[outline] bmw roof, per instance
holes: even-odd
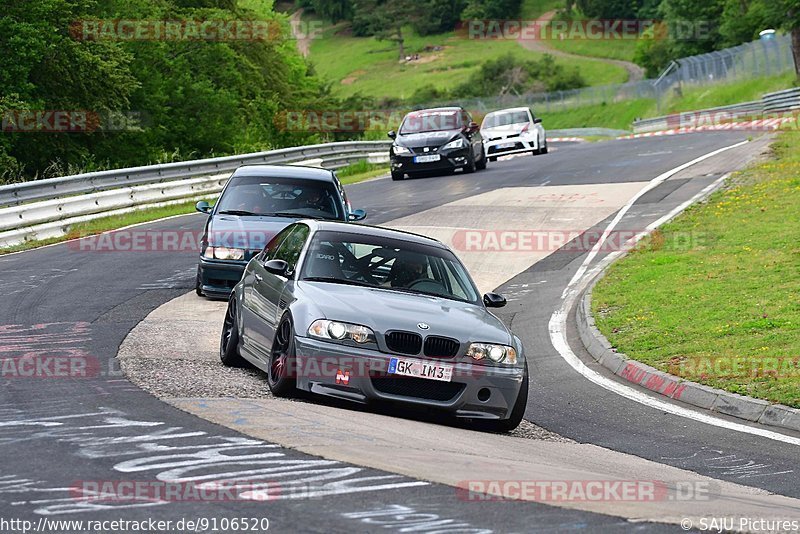
[[[234,171],[232,177],[249,177],[254,176],[261,177],[284,178],[292,178],[332,182],[334,175],[332,171],[316,167],[312,167],[295,165],[278,165],[254,164],[241,166]]]
[[[298,221],[306,224],[314,230],[321,231],[330,231],[387,238],[388,239],[399,239],[419,244],[427,245],[445,249],[448,249],[442,242],[430,237],[419,234],[377,226],[322,220],[311,219]]]

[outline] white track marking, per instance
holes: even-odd
[[[611,232],[639,198],[671,177],[685,169],[714,156],[731,149],[747,144],[750,141],[742,141],[742,142],[719,149],[699,157],[663,173],[652,180],[623,206],[602,234],[600,238],[583,262],[578,270],[562,294],[562,298],[565,298],[571,287],[576,284],[584,275],[588,267],[604,244],[606,240],[606,236]]]
[[[790,436],[769,430],[729,421],[712,415],[676,405],[635,389],[627,385],[602,375],[586,366],[572,350],[568,343],[566,334],[568,314],[583,290],[610,264],[623,255],[625,251],[621,250],[610,254],[589,271],[585,268],[587,261],[583,264],[581,277],[575,277],[566,288],[562,305],[551,317],[548,327],[551,342],[564,360],[576,371],[590,381],[616,394],[649,407],[668,413],[707,424],[794,445],[800,445],[800,438]],[[696,195],[656,221],[647,226],[646,231],[639,233],[630,241],[635,244],[651,231],[678,215],[689,206],[706,196],[728,177],[727,173],[708,186]],[[741,145],[741,143],[713,152],[661,175],[654,180],[664,180],[663,175],[671,176],[690,165],[724,151]],[[617,224],[617,217],[607,229],[609,232]],[[639,195],[622,210],[627,211]],[[653,188],[648,186],[642,192]]]

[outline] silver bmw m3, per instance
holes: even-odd
[[[492,292],[481,297],[463,264],[444,244],[428,237],[377,227],[305,219],[289,226],[275,236],[261,253],[251,259],[229,299],[220,345],[221,361],[227,366],[254,366],[266,372],[268,386],[275,396],[290,396],[296,389],[357,402],[384,401],[420,405],[451,413],[454,417],[472,420],[478,428],[509,432],[521,422],[528,397],[528,372],[522,343],[488,308],[505,306],[507,300]]]

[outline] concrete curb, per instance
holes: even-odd
[[[777,404],[712,388],[671,375],[634,360],[616,350],[596,327],[591,311],[592,290],[598,281],[602,279],[603,273],[592,281],[579,302],[576,314],[579,336],[588,353],[599,363],[621,378],[645,388],[653,392],[696,407],[720,413],[747,421],[800,432],[800,410]]]

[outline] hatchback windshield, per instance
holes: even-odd
[[[454,130],[461,128],[460,114],[456,111],[438,111],[434,112],[428,111],[409,113],[405,118],[399,130],[400,135],[419,133]]]
[[[344,208],[333,184],[321,181],[301,180],[290,178],[260,177],[235,177],[231,182],[220,199],[217,214],[250,215],[273,215],[344,220]]]
[[[321,281],[363,286],[430,295],[474,303],[478,303],[478,292],[460,261],[448,250],[398,239],[333,232],[319,232],[313,238],[302,269],[301,278],[308,281]]]
[[[514,124],[522,124],[530,122],[530,119],[526,111],[516,111],[512,112],[506,112],[487,115],[484,121],[483,128],[493,128],[511,125]]]

